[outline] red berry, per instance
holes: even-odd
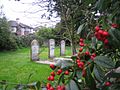
[[[59,69],[58,72],[61,73],[62,73],[62,69]]]
[[[104,44],[108,44],[109,43],[108,39],[105,39],[104,42]]]
[[[82,74],[83,77],[87,76],[86,75],[86,71],[87,70],[83,69]]]
[[[53,81],[54,81],[54,76],[50,76],[50,80]]]
[[[54,69],[55,67],[55,65],[54,64],[50,64],[50,68]]]
[[[78,64],[77,62],[78,67],[82,69],[83,69],[84,65],[84,63],[83,62],[79,62]]]
[[[92,63],[88,62],[87,62],[88,65]]]
[[[100,36],[97,37],[98,40],[102,40],[102,37]]]
[[[78,59],[75,61],[78,63],[81,61]]]
[[[65,75],[69,75],[69,71],[67,70],[63,73],[65,73]]]
[[[51,86],[50,82],[49,84],[48,82],[46,86],[47,88],[48,90]]]
[[[52,74],[50,75],[55,76],[55,73],[53,72],[50,73]]]
[[[50,90],[54,90],[54,88],[52,87],[50,87]]]
[[[105,82],[105,86],[110,86],[111,84],[109,81],[107,82]]]
[[[51,79],[49,75],[48,78],[49,82]]]
[[[57,71],[56,74],[58,75],[62,74],[61,73]]]
[[[87,51],[86,50],[85,55],[89,56],[87,55],[90,55],[89,51]]]
[[[93,56],[89,57],[92,59],[90,60],[94,60],[95,57]]]
[[[83,42],[84,41],[83,38],[80,38],[80,42]]]
[[[81,47],[85,46],[83,45],[85,44],[80,42],[79,44]]]
[[[103,35],[105,37],[109,36],[109,34],[106,30],[105,32],[104,30]]]
[[[95,32],[94,36],[95,34],[96,38],[98,36],[98,32]]]
[[[98,34],[103,35],[104,30],[103,32],[103,30],[100,30],[99,29]]]
[[[63,84],[61,87],[61,90],[65,90],[65,86]]]
[[[94,53],[91,54],[93,55],[91,56],[96,57],[96,54]]]
[[[57,90],[61,90],[61,86],[59,84],[57,87]]]
[[[83,48],[81,48],[80,47],[79,52],[82,52]]]
[[[111,26],[114,28],[118,28],[118,24],[113,23]]]
[[[98,32],[100,29],[100,27],[98,26],[95,27],[96,32]]]

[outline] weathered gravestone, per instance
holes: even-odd
[[[61,43],[60,48],[60,55],[63,56],[65,55],[65,41],[63,40],[59,43]]]
[[[31,60],[34,61],[38,61],[39,59],[39,44],[37,40],[33,40],[31,43]]]
[[[49,58],[54,58],[54,54],[55,46],[55,40],[54,39],[50,39],[49,42]]]

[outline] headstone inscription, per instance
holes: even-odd
[[[55,40],[54,39],[50,39],[49,42],[49,58],[54,58],[54,54],[55,46]]]
[[[65,55],[65,41],[63,40],[59,43],[61,43],[60,48],[60,55],[63,56]]]
[[[33,40],[31,43],[31,60],[34,61],[38,61],[39,59],[39,44],[37,40]]]

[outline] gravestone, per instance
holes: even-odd
[[[39,59],[39,44],[37,40],[33,40],[31,43],[31,60],[34,61],[38,61]]]
[[[54,54],[55,46],[55,40],[54,39],[50,39],[49,42],[49,58],[54,58]]]
[[[61,44],[60,47],[60,55],[63,56],[65,55],[65,41],[63,40],[59,43]]]

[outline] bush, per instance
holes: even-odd
[[[15,40],[12,36],[10,31],[9,30],[9,25],[5,17],[1,18],[0,19],[0,50],[11,50],[15,49],[13,50],[17,49],[17,45]]]
[[[34,34],[30,34],[25,36],[20,36],[12,35],[15,40],[18,47],[18,48],[27,47],[31,46],[32,39],[33,41],[34,39],[38,40],[39,44],[42,45],[41,39]]]

